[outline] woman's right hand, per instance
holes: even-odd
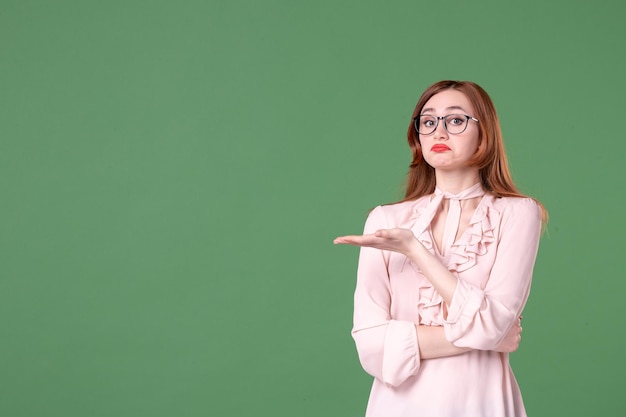
[[[501,342],[496,348],[495,351],[509,353],[516,351],[519,347],[521,340],[521,331],[522,333],[521,321],[522,317],[519,317],[515,324],[511,328],[505,337]]]

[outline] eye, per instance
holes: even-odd
[[[467,120],[464,116],[460,115],[452,115],[447,117],[447,122],[450,126],[451,125],[459,126],[464,124]]]
[[[421,117],[420,120],[420,125],[426,128],[430,128],[434,126],[436,122],[434,118],[432,117]]]

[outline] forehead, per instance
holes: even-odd
[[[457,90],[449,89],[438,93],[431,97],[424,105],[422,112],[429,111],[437,113],[442,113],[451,110],[462,110],[468,113],[474,114],[474,109],[470,101],[465,94]]]

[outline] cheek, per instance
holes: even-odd
[[[418,137],[418,142],[421,146],[423,149],[427,146],[430,141],[430,136],[425,137],[419,138]]]
[[[484,142],[477,139],[474,148],[475,152],[478,152],[482,150]]]
[[[471,135],[473,136],[468,137],[466,143],[468,147],[472,152],[477,152],[480,150],[481,146],[481,142],[477,136]]]

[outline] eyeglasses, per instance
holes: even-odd
[[[470,116],[462,114],[452,114],[444,116],[420,115],[413,119],[415,128],[418,134],[429,135],[435,132],[438,126],[439,120],[443,120],[445,129],[448,133],[456,135],[464,132],[468,125],[469,120],[472,120],[478,123],[479,120]]]

